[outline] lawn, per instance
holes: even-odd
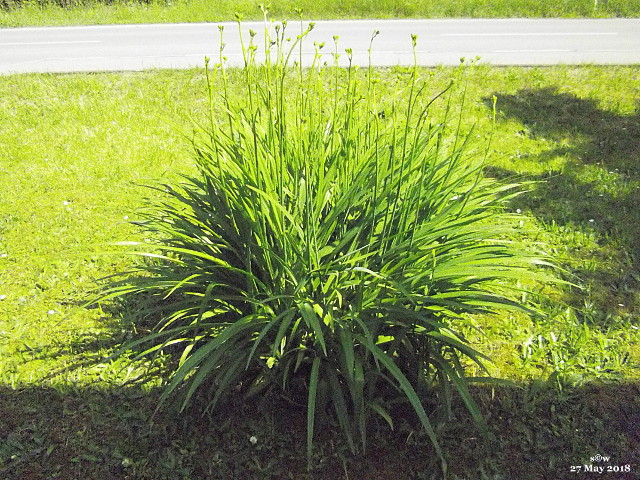
[[[145,239],[133,224],[142,203],[153,191],[140,186],[161,178],[165,182],[195,170],[189,144],[194,134],[193,122],[204,119],[208,107],[205,78],[201,70],[79,75],[19,75],[0,77],[0,383],[0,478],[428,478],[433,460],[428,439],[413,430],[410,416],[392,432],[377,425],[368,457],[354,458],[330,435],[320,435],[313,476],[304,470],[304,410],[269,398],[233,404],[210,416],[177,418],[165,412],[153,416],[159,379],[136,380],[145,365],[124,360],[102,362],[131,332],[120,311],[107,305],[90,308],[84,306],[98,279],[130,267],[134,260],[125,255],[105,255],[116,241]],[[546,287],[545,317],[531,319],[518,313],[473,319],[481,332],[467,332],[477,348],[493,357],[492,374],[516,382],[520,388],[474,388],[493,437],[489,444],[482,443],[461,404],[455,421],[442,426],[439,433],[452,472],[460,478],[574,478],[571,468],[591,464],[593,455],[611,455],[609,478],[636,478],[640,470],[639,368],[640,364],[640,122],[640,67],[494,68],[476,65],[465,69],[467,92],[464,125],[474,127],[479,149],[483,148],[492,126],[492,96],[497,97],[495,130],[491,144],[487,176],[535,181],[524,194],[512,200],[509,209],[523,216],[513,227],[552,254],[574,286]],[[422,71],[434,93],[445,87],[455,70],[440,68]],[[381,88],[393,89],[394,80],[408,76],[407,69],[378,70]]]
[[[393,1],[389,0],[351,0],[339,2],[302,0],[273,2],[269,7],[271,18],[278,20],[296,18],[300,9],[305,19],[414,18],[427,18],[474,17],[478,18],[523,17],[563,17],[567,18],[584,17],[638,17],[640,13],[640,0],[436,0],[427,2],[416,0]],[[233,21],[237,12],[246,20],[260,20],[262,16],[258,7],[262,2],[255,0],[224,0],[213,2],[209,0],[144,0],[140,1],[50,0],[1,0],[0,5],[0,26],[12,27],[25,26],[148,23],[201,22]]]

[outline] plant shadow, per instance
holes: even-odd
[[[597,299],[611,308],[617,308],[618,304],[630,306],[636,303],[640,280],[640,115],[619,115],[599,107],[595,100],[581,98],[549,87],[535,90],[525,89],[511,95],[496,93],[499,118],[518,120],[525,127],[521,133],[534,139],[541,138],[551,143],[552,147],[540,153],[527,156],[528,161],[543,164],[560,157],[565,160],[561,171],[550,171],[537,175],[518,175],[520,179],[534,181],[532,192],[514,199],[514,208],[527,209],[549,225],[576,227],[587,234],[594,233],[600,246],[610,246],[615,252],[616,265],[608,270],[600,268],[581,268],[574,272],[588,285],[598,284],[611,294],[610,298]],[[515,173],[515,169],[490,168],[488,174],[498,177],[513,177]],[[599,266],[608,263],[607,259],[597,259]],[[492,98],[485,98],[485,104],[491,108]],[[635,111],[640,111],[640,102]]]
[[[60,341],[54,338],[49,342],[36,347],[29,347],[27,352],[32,359],[41,360],[49,360],[72,355],[81,355],[84,359],[77,364],[67,366],[63,369],[68,372],[76,368],[83,368],[92,363],[98,364],[106,360],[105,353],[112,351],[130,340],[136,335],[132,333],[133,326],[144,329],[146,325],[142,322],[146,319],[138,312],[139,306],[146,301],[140,296],[133,296],[129,299],[116,302],[111,301],[99,305],[87,305],[87,299],[67,301],[67,305],[88,311],[99,309],[100,313],[95,321],[99,328],[79,332]],[[60,373],[56,371],[53,375]]]

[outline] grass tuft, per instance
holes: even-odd
[[[278,388],[290,401],[307,403],[307,457],[311,468],[315,423],[335,421],[353,451],[365,452],[370,418],[375,413],[393,426],[393,404],[407,402],[417,416],[446,472],[446,465],[427,406],[430,401],[450,415],[453,387],[480,427],[484,421],[469,391],[463,358],[485,371],[485,355],[471,346],[463,333],[467,315],[510,310],[536,313],[510,291],[525,293],[532,284],[549,282],[547,259],[513,238],[513,216],[502,212],[505,202],[517,196],[519,185],[486,178],[481,174],[486,152],[472,151],[473,131],[463,130],[464,98],[452,81],[443,91],[429,95],[429,84],[414,66],[390,98],[379,98],[374,69],[339,68],[336,52],[334,67],[324,67],[319,50],[311,69],[293,65],[290,60],[313,24],[288,45],[285,21],[275,28],[275,38],[265,31],[265,64],[256,63],[253,31],[244,52],[245,68],[233,73],[246,93],[242,102],[232,101],[223,53],[207,78],[212,116],[194,143],[198,176],[186,176],[181,184],[166,183],[154,188],[162,195],[148,206],[141,225],[152,246],[141,244],[137,254],[145,258],[137,270],[107,286],[102,300],[142,294],[157,299],[146,313],[156,324],[149,333],[124,347],[143,349],[139,357],[168,353],[175,359],[162,400],[180,391],[184,410],[201,390],[207,391],[205,408],[214,409],[237,388],[250,397],[267,388]],[[442,101],[441,114],[431,107]]]

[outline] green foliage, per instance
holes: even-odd
[[[318,45],[313,67],[290,66],[290,59],[312,25],[289,44],[283,22],[273,39],[265,32],[266,64],[255,63],[254,32],[244,53],[246,66],[237,74],[246,90],[245,101],[231,101],[223,54],[210,75],[211,119],[194,142],[198,176],[185,176],[182,184],[156,187],[164,195],[148,205],[141,224],[152,244],[134,252],[146,258],[136,270],[108,286],[102,299],[135,295],[158,299],[146,313],[157,322],[151,332],[126,346],[143,348],[141,356],[165,352],[177,359],[162,399],[181,390],[184,409],[199,391],[204,391],[212,409],[239,387],[248,397],[275,385],[294,403],[304,397],[307,407],[308,456],[311,460],[315,424],[333,419],[338,423],[352,451],[365,450],[369,417],[379,415],[393,427],[393,405],[399,401],[409,402],[446,468],[426,406],[430,400],[450,410],[452,385],[480,425],[483,420],[468,390],[462,359],[466,357],[481,367],[485,355],[471,347],[460,331],[467,313],[491,313],[501,309],[527,309],[505,294],[520,281],[548,280],[543,268],[547,263],[522,245],[508,239],[514,219],[500,210],[517,188],[482,176],[483,155],[471,151],[471,133],[462,131],[463,100],[453,83],[432,98],[417,68],[408,71],[408,80],[389,98],[378,98],[375,71],[337,67],[337,39],[334,67],[324,68]],[[435,102],[444,102],[442,113],[434,116],[432,108]]]

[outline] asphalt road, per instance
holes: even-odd
[[[345,48],[352,48],[354,64],[367,65],[370,40],[373,30],[381,31],[373,43],[372,63],[377,66],[409,65],[413,63],[411,34],[418,35],[417,52],[418,63],[425,66],[458,64],[461,57],[469,58],[480,57],[480,62],[497,65],[605,64],[640,64],[640,19],[443,19],[439,20],[394,20],[318,21],[305,44],[302,52],[303,62],[308,64],[314,57],[314,42],[325,42],[323,60],[331,61],[335,35],[339,36],[338,47],[342,62],[346,62]],[[218,24],[155,24],[151,25],[125,25],[0,29],[0,73],[103,71],[138,70],[153,68],[185,68],[203,66],[205,55],[215,60],[219,57],[220,39]],[[224,34],[224,54],[232,65],[243,64],[237,24],[226,22]],[[247,22],[242,25],[245,33],[252,29],[258,32],[257,43],[261,42],[264,30],[263,22]],[[300,31],[300,22],[290,22],[286,31],[293,39]]]

